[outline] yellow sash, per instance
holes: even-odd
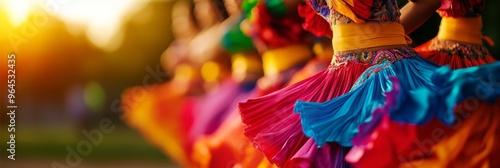
[[[295,44],[284,47],[276,49],[268,50],[262,54],[262,60],[264,73],[267,77],[267,75],[275,75],[298,64],[306,61],[312,57],[312,53],[309,46],[304,44]]]
[[[335,25],[333,27],[333,32],[334,36],[332,40],[332,44],[335,51],[349,51],[374,47],[394,45],[403,45],[411,43],[409,39],[405,34],[404,28],[400,23],[394,22],[366,22],[364,23],[355,23]]]
[[[439,31],[437,38],[441,40],[448,40],[461,42],[482,45],[482,39],[483,37],[481,32],[482,26],[482,17],[481,16],[477,17],[462,17],[458,18],[446,17],[442,18]]]

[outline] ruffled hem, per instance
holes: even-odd
[[[478,45],[470,44],[463,44],[456,42],[441,40],[435,38],[415,48],[415,51],[419,53],[422,57],[443,66],[447,65],[451,67],[451,69],[457,69],[470,67],[485,64],[496,62],[495,57],[491,56],[486,47]]]
[[[226,79],[217,90],[213,90],[197,100],[194,104],[193,115],[193,123],[189,131],[189,142],[194,143],[198,137],[211,134],[216,131],[225,119],[229,116],[231,112],[234,112],[234,108],[237,104],[239,102],[247,99],[250,95],[249,91],[244,90],[242,87],[231,79]]]
[[[187,98],[185,93],[173,82],[162,84],[154,88],[135,87],[125,91],[122,97],[124,110],[125,122],[136,129],[148,140],[159,148],[165,155],[169,156],[172,160],[181,165],[185,166],[189,166],[189,160],[188,153],[190,145],[186,144],[187,136],[186,131],[192,121],[191,118],[183,118],[183,107],[186,103]]]
[[[417,133],[414,125],[406,124],[401,124],[390,120],[389,116],[389,112],[395,105],[400,91],[399,82],[396,77],[390,77],[389,79],[393,84],[392,90],[387,93],[386,103],[381,107],[375,109],[372,114],[369,122],[361,124],[359,127],[359,133],[352,139],[353,147],[346,157],[345,160],[355,167],[371,167],[375,168],[392,167],[399,167],[398,156],[402,156],[402,154],[409,149],[413,142],[417,137]]]
[[[332,38],[333,34],[329,23],[313,9],[310,0],[306,0],[304,1],[308,4],[303,6],[299,5],[298,10],[299,16],[305,19],[304,23],[302,23],[302,28],[303,28],[318,37],[322,37],[325,36],[329,38]]]
[[[431,156],[424,159],[416,159],[412,160],[409,158],[407,163],[403,164],[403,166],[421,167],[427,167],[431,166],[438,167],[500,167],[500,162],[497,158],[500,158],[500,101],[496,101],[496,104],[485,103],[481,103],[477,109],[470,114],[462,115],[463,121],[457,122],[456,127],[452,127],[452,132],[449,134],[444,133],[442,137],[443,141],[437,143],[426,155]]]
[[[271,165],[257,149],[253,148],[251,144],[243,134],[243,126],[241,123],[240,117],[236,112],[227,119],[215,133],[209,136],[198,139],[194,146],[192,156],[193,162],[196,167],[232,167],[236,166],[247,167],[257,167],[260,165],[269,165],[264,167],[270,167]]]
[[[312,138],[309,138],[307,142],[304,145],[292,158],[284,167],[305,168],[313,167],[328,168],[347,168],[352,167],[344,160],[344,156],[349,152],[350,148],[342,147],[338,145],[330,144],[325,145],[320,148],[317,148],[316,144]]]
[[[264,156],[261,152],[254,148],[248,139],[243,135],[243,126],[241,123],[241,118],[236,109],[231,114],[217,130],[214,134],[198,139],[194,146],[192,157],[193,161],[197,167],[225,167],[229,166],[234,167],[260,167],[258,168],[275,167]],[[311,60],[304,66],[300,65],[291,68],[281,73],[273,78],[275,80],[268,80],[269,87],[260,88],[255,90],[252,94],[246,95],[246,98],[237,98],[236,101],[248,99],[251,96],[261,96],[272,92],[284,87],[287,84],[297,82],[315,74],[328,66],[328,62],[315,60]]]
[[[270,162],[279,166],[292,167],[289,161],[293,158],[299,159],[308,158],[311,156],[296,155],[299,150],[309,151],[305,148],[316,148],[316,145],[304,146],[309,138],[305,137],[302,131],[299,116],[293,113],[293,106],[296,100],[304,100],[316,102],[323,102],[348,92],[356,80],[370,65],[348,63],[348,64],[339,67],[326,69],[311,77],[295,84],[259,98],[249,100],[239,104],[239,108],[243,123],[245,124],[244,134],[248,137],[257,149],[263,152]],[[339,150],[342,148],[335,148],[334,149]],[[345,162],[341,159],[340,162]],[[335,163],[330,164],[335,166]]]
[[[373,109],[383,104],[385,100],[384,92],[388,91],[392,84],[386,79],[390,76],[399,76],[401,80],[406,82],[401,84],[408,88],[415,89],[419,87],[433,88],[429,81],[433,71],[438,67],[435,64],[419,57],[413,57],[392,63],[388,61],[374,66],[365,71],[358,81],[352,91],[329,101],[322,103],[298,101],[295,106],[295,112],[299,112],[304,132],[308,137],[312,137],[319,146],[323,145],[326,142],[335,142],[343,146],[352,146],[351,140],[358,132],[358,126],[363,123],[369,121]],[[427,118],[431,116],[415,116],[421,118]]]
[[[398,122],[390,119],[390,113],[425,113],[436,114],[436,112],[428,112],[443,108],[430,107],[424,111],[416,110],[410,107],[421,105],[412,105],[408,108],[397,108],[409,105],[406,100],[417,99],[427,100],[419,102],[426,104],[447,104],[452,99],[456,102],[461,102],[460,96],[452,94],[446,94],[447,98],[440,96],[429,96],[431,98],[421,97],[411,94],[409,90],[399,88],[399,81],[393,77],[393,90],[387,94],[386,104],[374,111],[370,122],[362,124],[359,128],[360,132],[353,140],[354,146],[346,157],[347,161],[357,167],[397,167],[401,166],[424,167],[500,167],[500,162],[496,161],[499,155],[500,141],[497,140],[500,136],[500,101],[498,92],[482,98],[491,99],[495,96],[497,100],[495,104],[490,104],[473,95],[467,96],[468,100],[456,106],[449,106],[444,112],[455,110],[457,117],[453,125],[449,126],[444,125],[436,120],[424,125],[418,125],[411,123]],[[481,67],[484,71],[457,71],[453,73],[468,73],[468,75],[458,75],[457,81],[448,83],[458,85],[460,89],[465,90],[474,89],[470,86],[483,87],[484,82],[492,82],[481,77],[480,73],[490,72],[498,72],[499,63]],[[479,80],[473,81],[463,78],[463,76],[479,76]],[[491,86],[496,90],[500,86]],[[441,94],[438,92],[429,92],[433,94]],[[448,74],[440,77],[448,78]],[[474,85],[463,84],[472,82]],[[439,97],[439,99],[431,99],[433,97]],[[412,118],[411,114],[405,117]],[[459,80],[468,82],[456,82]],[[414,97],[408,99],[403,97]],[[498,80],[493,78],[493,82]]]

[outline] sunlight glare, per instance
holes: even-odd
[[[132,0],[122,0],[118,1],[114,0],[74,0],[60,8],[62,10],[56,14],[66,23],[69,24],[68,29],[76,27],[82,27],[89,41],[97,47],[109,52],[118,49],[123,40],[123,32],[122,28],[124,24],[131,16],[133,14],[144,7],[148,1],[140,0],[142,1]]]
[[[34,1],[32,0],[3,0],[0,2],[3,2],[2,6],[4,6],[4,11],[5,9],[8,13],[11,24],[16,27],[21,25],[28,17]]]

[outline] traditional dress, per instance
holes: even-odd
[[[245,134],[254,144],[259,150],[263,151],[266,156],[271,162],[284,167],[292,166],[307,167],[343,167],[349,165],[342,159],[350,149],[347,147],[342,147],[337,144],[326,144],[321,148],[317,148],[318,145],[312,139],[308,138],[303,134],[299,116],[293,113],[294,103],[299,100],[318,102],[324,102],[348,92],[365,70],[377,64],[381,61],[387,60],[391,62],[407,57],[412,57],[416,55],[409,47],[397,49],[360,53],[334,55],[330,66],[312,77],[270,94],[244,102],[239,105],[242,120],[245,125]],[[399,14],[396,4],[394,3],[383,6],[379,4],[375,11],[392,11],[392,13],[375,12],[369,16],[372,20],[378,20],[397,21]],[[324,18],[333,18],[337,14],[331,12],[325,1],[309,1],[308,4]],[[401,43],[407,44],[403,34]],[[332,34],[336,37],[335,28]],[[286,55],[283,55],[283,60],[286,60]],[[331,25],[333,20],[328,20]]]
[[[295,158],[301,158],[302,167],[342,167],[347,166],[344,157],[352,145],[352,140],[358,132],[358,126],[370,120],[373,109],[385,103],[384,92],[390,90],[393,84],[387,78],[391,76],[398,76],[401,87],[411,91],[422,87],[433,91],[450,86],[454,86],[463,89],[464,85],[452,77],[463,76],[459,74],[481,74],[498,70],[499,64],[495,64],[490,67],[477,68],[477,71],[467,70],[458,72],[442,73],[438,65],[422,58],[411,48],[407,45],[409,40],[405,35],[403,26],[398,23],[400,14],[395,0],[354,0],[352,1],[331,1],[327,4],[323,1],[311,1],[309,4],[331,23],[333,32],[333,45],[336,53],[333,57],[330,68],[296,84],[265,96],[244,102],[239,105],[243,121],[246,125],[245,135],[251,139],[258,149],[262,150],[271,161],[281,166],[287,166],[295,164]],[[418,122],[426,123],[433,114],[418,117]],[[443,117],[440,119],[449,124],[453,119]],[[476,78],[469,78],[473,81],[480,81]],[[294,110],[301,115],[293,114]],[[308,139],[304,134],[308,136],[314,139]],[[442,91],[450,91],[449,88]]]
[[[245,90],[228,77],[228,57],[221,51],[220,47],[211,43],[199,44],[206,39],[215,40],[220,40],[220,34],[226,29],[220,23],[199,33],[193,39],[179,39],[170,46],[163,58],[165,62],[172,62],[168,67],[175,67],[174,75],[172,80],[155,86],[143,86],[135,87],[126,91],[123,97],[126,120],[131,126],[137,129],[149,140],[163,151],[168,156],[180,165],[186,167],[192,167],[193,163],[191,159],[193,144],[197,138],[206,134],[213,133],[222,122],[223,118],[229,116],[225,113],[231,105],[229,101],[234,101],[233,108],[238,101],[234,99]],[[213,86],[225,87],[223,90]],[[200,54],[199,50],[208,51]],[[207,85],[208,84],[212,87],[202,87]],[[187,15],[181,17],[191,18]]]
[[[414,49],[423,57],[441,65],[448,65],[453,69],[463,68],[473,66],[494,62],[496,61],[491,55],[483,44],[483,38],[491,44],[492,43],[491,39],[482,35],[481,31],[482,27],[482,19],[481,15],[485,6],[484,0],[442,0],[442,5],[437,11],[442,18],[438,36]]]
[[[293,30],[284,36],[277,34],[272,34],[269,38],[269,31],[276,33],[281,31],[286,24],[272,27],[269,23],[274,22],[279,24],[284,22],[288,23],[292,23],[294,27],[300,26],[300,22],[296,22],[296,19],[287,16],[281,19],[274,19],[275,14],[270,13],[272,10],[267,9],[276,7],[275,1],[269,1],[268,4],[247,4],[254,1],[243,1],[244,5],[243,9],[246,13],[251,26],[249,31],[252,36],[253,40],[263,46],[262,60],[264,72],[264,76],[258,80],[257,87],[246,95],[252,97],[264,95],[283,87],[293,79],[299,78],[294,76],[312,56],[311,52],[307,45],[296,43],[302,40],[305,31],[301,30]],[[243,126],[235,104],[230,115],[214,133],[200,138],[194,146],[194,150],[192,157],[197,163],[196,167],[276,167],[266,159],[262,153],[254,148],[250,142],[243,134]],[[244,46],[248,37],[243,37],[239,29],[240,25],[236,24],[228,33],[223,40],[223,45],[227,50],[232,52],[236,57],[243,56],[247,59],[254,53],[242,50],[242,46]],[[236,69],[249,66],[237,62],[234,58],[233,67],[233,74]],[[282,62],[276,62],[282,54],[290,55],[290,60]],[[266,32],[262,30],[267,30],[268,36],[263,36]],[[308,71],[304,71],[300,74],[306,75]],[[255,11],[250,17],[249,11]],[[243,62],[248,63],[248,60]]]
[[[189,106],[190,85],[196,72],[187,64],[181,64],[176,67],[175,76],[173,80],[159,85],[155,87],[151,86],[143,87],[139,86],[126,90],[122,97],[125,121],[132,127],[138,130],[142,135],[179,165],[186,166],[190,166],[189,148],[187,132],[192,123],[191,117],[185,117],[183,112],[188,110]]]
[[[345,146],[352,146],[351,140],[357,133],[357,128],[360,124],[369,120],[373,107],[379,106],[385,102],[384,92],[389,91],[392,84],[387,77],[398,76],[401,87],[407,90],[415,90],[419,88],[425,88],[443,95],[447,92],[453,93],[457,90],[443,89],[452,86],[461,89],[469,83],[456,83],[458,76],[477,75],[477,81],[484,81],[479,78],[489,72],[496,70],[496,64],[483,68],[476,67],[472,69],[452,71],[447,71],[443,69],[438,69],[439,66],[422,58],[412,49],[407,47],[403,27],[396,21],[379,20],[366,22],[362,17],[365,10],[373,12],[373,8],[380,6],[384,7],[397,4],[395,1],[354,1],[355,6],[349,6],[349,4],[335,1],[331,5],[333,10],[348,17],[347,24],[334,25],[334,47],[336,51],[345,51],[343,55],[349,58],[359,55],[382,52],[389,56],[377,57],[377,62],[363,73],[352,88],[350,92],[328,102],[320,103],[298,101],[295,107],[295,111],[301,114],[301,119],[305,133],[314,138],[319,146],[327,142],[335,142]],[[390,46],[398,45],[402,43],[403,47],[378,50],[369,52],[363,52],[363,48]],[[435,114],[430,113],[413,119],[413,122],[422,123],[428,122]],[[446,118],[449,116],[438,116],[444,123],[449,124],[453,122],[453,118]],[[450,100],[446,105],[454,107],[456,102]],[[437,109],[436,112],[449,112],[443,109]],[[468,92],[458,96],[468,96]],[[372,28],[379,31],[372,31],[367,28]],[[464,97],[457,97],[458,101]],[[391,15],[396,17],[400,15]]]
[[[191,156],[194,167],[233,167],[238,165],[245,167],[257,167],[263,160],[263,155],[248,145],[247,139],[245,139],[239,128],[241,128],[241,123],[237,117],[236,108],[236,103],[242,100],[247,99],[254,94],[255,90],[256,81],[262,74],[262,65],[259,57],[254,49],[250,38],[246,37],[239,28],[239,23],[243,20],[241,18],[233,24],[223,37],[222,41],[222,45],[226,51],[232,53],[232,74],[231,81],[240,91],[236,94],[222,101],[217,102],[225,103],[222,115],[210,115],[213,119],[217,119],[216,123],[212,122],[208,122],[200,128],[205,128],[209,127],[214,128],[211,132],[203,135],[196,138]],[[200,111],[202,113],[218,107],[211,103],[207,103]],[[233,90],[234,87],[221,86],[220,89],[224,91]],[[214,96],[210,99],[217,99],[218,97]],[[199,118],[205,120],[204,116]]]

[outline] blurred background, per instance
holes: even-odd
[[[160,150],[153,147],[135,130],[124,124],[120,107],[121,95],[126,88],[147,84],[163,83],[169,80],[169,73],[161,68],[160,57],[173,39],[171,25],[172,6],[179,0],[0,0],[0,42],[1,106],[2,112],[0,116],[0,167],[52,167],[55,162],[65,165],[68,159],[68,147],[76,150],[80,142],[89,139],[81,132],[85,130],[90,131],[100,128],[100,122],[109,120],[114,128],[111,132],[102,134],[102,143],[92,146],[91,152],[86,156],[81,156],[79,167],[177,167]],[[5,152],[8,133],[6,129],[9,121],[6,111],[7,99],[6,79],[7,69],[7,57],[9,53],[16,53],[16,102],[18,106],[16,116],[16,161],[8,160]],[[496,42],[500,42],[500,28],[499,1],[488,1],[485,14],[483,18],[484,23],[483,34],[489,36]],[[434,37],[438,31],[439,17],[436,13],[427,23],[411,35],[416,46]],[[500,47],[488,47],[495,57],[500,58]],[[401,6],[407,1],[401,0]]]

